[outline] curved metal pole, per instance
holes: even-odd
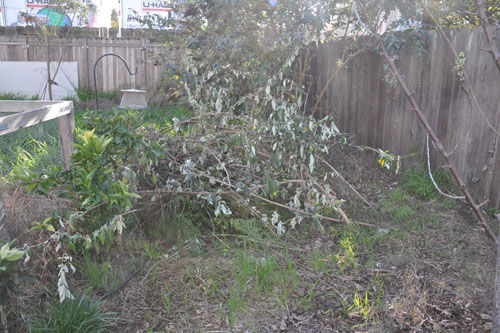
[[[93,70],[94,80],[94,88],[96,104],[96,110],[100,109],[99,108],[98,101],[97,83],[96,72],[96,68],[99,61],[103,58],[107,56],[113,56],[119,58],[125,65],[128,72],[131,76],[133,76],[137,74],[137,67],[135,68],[135,72],[131,72],[130,68],[129,67],[124,58],[119,55],[112,53],[108,53],[99,57],[94,64]]]

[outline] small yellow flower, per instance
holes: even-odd
[[[383,159],[379,159],[378,162],[381,166],[384,166],[385,162],[385,160]]]
[[[175,75],[175,80],[178,80],[179,78],[179,76],[177,75]]]

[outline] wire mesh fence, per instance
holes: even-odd
[[[61,147],[58,132],[58,127],[57,118],[28,128],[26,128],[0,136],[0,175],[8,175],[14,167],[18,166],[32,170],[42,171],[52,166],[62,165]],[[8,114],[0,113],[0,118]]]

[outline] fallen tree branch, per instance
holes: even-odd
[[[389,55],[379,34],[370,29],[362,20],[358,12],[357,0],[353,0],[353,8],[359,23],[376,41],[380,49],[381,54],[390,68],[392,73],[400,85],[411,104],[415,113],[426,131],[435,144],[435,147],[444,159],[449,167],[450,171],[464,194],[464,196],[478,218],[481,225],[485,231],[488,237],[498,245],[498,241],[496,236],[493,232],[482,212],[479,206],[475,201],[466,185],[458,173],[454,164],[441,141],[431,126],[422,110],[416,100],[413,93],[410,90],[401,75],[393,60]]]

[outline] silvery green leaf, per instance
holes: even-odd
[[[310,173],[312,174],[314,170],[314,158],[313,154],[310,154],[309,167]]]
[[[221,112],[222,110],[222,102],[220,98],[218,98],[216,102],[216,110],[217,112]]]
[[[70,299],[74,299],[74,297],[70,291],[66,279],[65,275],[69,272],[69,270],[66,264],[60,264],[59,267],[59,273],[58,282],[57,282],[59,298],[61,303],[67,298]]]

